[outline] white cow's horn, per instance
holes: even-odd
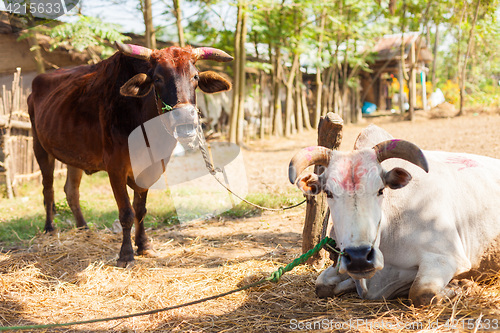
[[[319,146],[314,146],[305,148],[300,151],[294,156],[290,162],[289,167],[289,179],[292,184],[294,184],[300,174],[308,167],[312,165],[317,165],[328,166],[331,156],[331,150],[325,147]]]
[[[429,172],[429,169],[427,161],[422,151],[414,144],[410,142],[402,140],[390,140],[379,143],[372,148],[376,151],[377,159],[380,162],[390,158],[400,158],[405,160],[418,166],[424,170],[424,171]]]
[[[145,60],[149,60],[153,51],[153,50],[150,49],[145,47],[132,44],[124,44],[119,42],[115,42],[117,49],[124,54],[130,56],[140,59]]]

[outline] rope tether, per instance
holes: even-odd
[[[290,271],[297,266],[304,263],[313,255],[321,250],[325,246],[330,246],[335,247],[335,241],[329,237],[325,237],[312,249],[294,260],[289,264],[284,267],[280,267],[276,271],[272,272],[270,276],[262,279],[255,282],[233,290],[216,295],[181,304],[143,312],[131,314],[112,317],[72,322],[40,325],[12,326],[0,327],[0,331],[29,330],[44,329],[80,325],[124,319],[141,316],[154,314],[197,304],[216,299],[241,291],[261,285],[267,282],[278,282],[282,275]]]
[[[199,147],[207,169],[212,176],[216,179],[216,181],[230,193],[239,199],[248,204],[262,210],[275,211],[283,211],[297,207],[307,201],[306,199],[297,204],[291,206],[280,208],[270,208],[261,206],[251,202],[243,198],[235,193],[225,184],[217,177],[217,173],[223,173],[219,168],[215,168],[210,158],[207,148],[207,144],[205,140],[201,126],[198,126],[197,128],[199,144]]]

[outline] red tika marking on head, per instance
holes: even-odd
[[[368,172],[368,170],[363,163],[363,162],[364,161],[360,160],[354,165],[353,174],[353,180],[356,185],[360,183],[361,182],[361,178],[365,176]]]
[[[312,151],[316,148],[313,146],[304,148],[306,151]]]
[[[478,167],[480,166],[478,162],[474,160],[461,156],[458,156],[454,157],[448,157],[445,162],[445,163],[452,164],[460,164],[464,166],[460,168],[459,167],[458,171],[461,171],[465,169],[474,167]]]
[[[156,60],[159,63],[165,64],[166,63],[171,63],[175,66],[183,66],[187,64],[192,61],[193,57],[192,48],[189,46],[183,48],[175,46],[172,46],[167,48],[159,50],[155,50],[152,55],[152,58]]]
[[[346,191],[350,191],[354,189],[354,185],[352,179],[351,172],[352,166],[352,162],[349,158],[345,158],[338,162],[337,168],[339,177],[339,179],[335,178],[333,179],[342,189]]]
[[[350,159],[347,158],[340,161],[337,166],[339,173],[340,178],[332,178],[332,180],[338,184],[343,190],[350,193],[354,193],[357,187],[361,182],[362,178],[368,173],[368,169],[364,165],[362,160],[359,160],[353,163],[354,162]]]

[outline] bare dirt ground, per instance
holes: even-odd
[[[35,239],[27,250],[0,255],[0,325],[53,323],[105,317],[155,309],[190,301],[233,289],[266,276],[279,267],[287,264],[300,255],[302,226],[305,210],[305,206],[282,213],[265,212],[258,216],[233,220],[221,218],[163,229],[148,231],[159,258],[138,258],[134,267],[123,269],[114,267],[122,236],[103,231],[70,231],[51,236],[43,235]],[[110,331],[131,332],[157,331],[222,332],[285,332],[299,330],[382,331],[461,331],[474,330],[470,323],[479,318],[500,321],[500,283],[469,289],[465,288],[458,298],[442,305],[415,310],[406,300],[364,301],[352,294],[329,300],[318,300],[314,293],[314,281],[320,272],[310,267],[302,266],[283,276],[278,284],[270,284],[204,303],[168,312],[117,321],[64,328],[59,331],[82,332]],[[372,120],[395,137],[411,141],[424,149],[469,152],[500,158],[500,115],[483,115],[448,119],[418,119],[414,122],[396,122],[387,118]],[[287,181],[287,168],[290,158],[301,148],[316,144],[317,137],[315,131],[308,131],[289,139],[284,138],[251,142],[243,152],[251,192],[266,191],[289,191],[292,185]],[[355,138],[366,124],[345,127],[341,150],[352,149]]]

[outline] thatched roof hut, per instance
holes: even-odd
[[[432,62],[433,57],[424,37],[417,32],[408,32],[410,33],[388,35],[381,37],[377,42],[371,51],[375,53],[376,57],[374,63],[370,65],[371,73],[364,72],[361,79],[362,93],[362,102],[366,101],[377,105],[378,109],[392,109],[389,101],[391,95],[389,86],[393,78],[398,78],[398,81],[402,81],[402,67],[410,78],[410,93],[415,93],[416,81],[416,73],[424,73],[423,79],[428,71],[427,65]],[[411,73],[412,63],[414,74]]]

